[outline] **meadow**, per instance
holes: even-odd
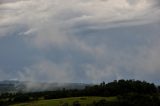
[[[67,106],[66,104],[68,104],[68,106],[74,106],[73,105],[73,103],[77,101],[82,105],[80,106],[88,106],[88,105],[93,103],[94,102],[102,100],[111,101],[115,101],[117,100],[116,97],[73,97],[69,98],[55,99],[48,100],[44,100],[34,101],[26,103],[23,103],[11,105],[12,106]]]

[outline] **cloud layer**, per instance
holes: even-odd
[[[95,82],[108,81],[123,78],[133,78],[151,81],[158,82],[160,73],[160,60],[158,55],[160,52],[159,44],[160,37],[159,26],[160,28],[159,19],[160,14],[159,1],[157,0],[83,0],[71,0],[67,2],[64,0],[41,0],[37,1],[29,0],[2,0],[0,3],[0,45],[1,43],[0,49],[4,51],[0,53],[1,58],[0,63],[1,74],[2,72],[4,77],[8,72],[11,74],[1,79],[8,79],[8,76],[22,80],[34,80],[62,82]],[[14,64],[13,59],[18,61],[16,62],[21,66],[14,67],[10,64]],[[13,51],[10,47],[10,44],[15,45]],[[26,52],[19,52],[22,50]],[[13,71],[15,75],[12,75]],[[17,46],[22,45],[24,46]]]

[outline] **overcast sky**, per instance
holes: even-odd
[[[34,81],[57,82],[73,82],[94,83],[98,83],[104,81],[108,82],[113,80],[124,79],[132,79],[145,80],[151,82],[160,83],[160,4],[160,0],[0,0],[0,80],[19,80]]]

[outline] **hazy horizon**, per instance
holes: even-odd
[[[143,80],[160,84],[160,18],[159,20],[160,12],[160,0],[66,0],[0,0],[0,81],[7,80],[33,81],[48,82],[67,82],[90,83],[99,83],[103,81],[109,82],[114,80],[123,79],[128,79]]]

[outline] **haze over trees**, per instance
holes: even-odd
[[[17,93],[5,93],[0,95],[0,105],[3,105],[1,106],[8,104],[25,102],[34,101],[44,98],[43,99],[47,100],[50,99],[55,99],[73,97],[84,97],[88,96],[109,97],[115,97],[118,99],[112,103],[108,103],[107,101],[103,100],[99,101],[95,101],[92,105],[93,106],[109,106],[113,104],[114,104],[114,106],[126,105],[131,106],[139,106],[143,104],[145,104],[145,106],[159,106],[160,104],[160,86],[156,86],[155,84],[146,82],[147,81],[131,80],[123,80],[123,79],[118,81],[116,80],[112,82],[108,83],[103,82],[100,84],[99,85],[87,86],[83,89],[64,89],[53,91],[35,92],[25,93],[21,92]],[[80,105],[78,101],[77,101],[73,103],[74,106],[78,106]]]

